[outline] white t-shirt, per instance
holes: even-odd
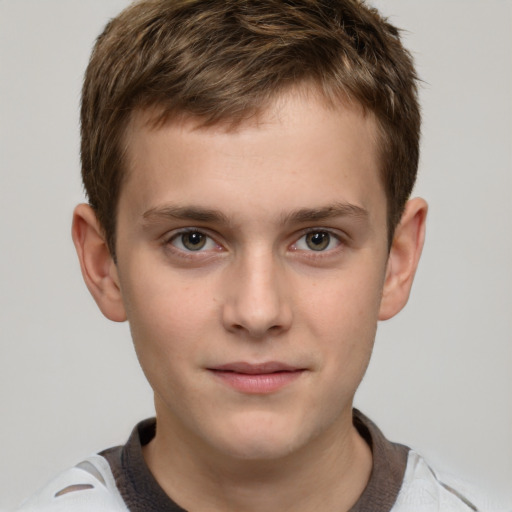
[[[142,446],[151,440],[155,431],[155,420],[145,420],[135,428],[125,446],[110,449],[90,457],[60,475],[22,505],[18,512],[184,512],[182,508],[164,493],[148,469],[142,456]],[[500,508],[479,496],[462,482],[443,479],[434,472],[422,457],[405,446],[389,442],[375,425],[359,411],[354,410],[354,425],[371,447],[373,456],[373,468],[367,488],[349,512],[512,512],[512,508]]]

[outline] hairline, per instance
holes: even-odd
[[[151,130],[157,130],[169,124],[178,123],[192,123],[192,130],[204,130],[222,128],[228,132],[240,129],[253,123],[257,123],[281,100],[286,96],[294,93],[301,96],[307,101],[319,101],[326,109],[335,110],[345,108],[357,111],[363,116],[372,116],[375,128],[375,153],[378,160],[378,178],[383,187],[386,198],[386,221],[388,245],[389,251],[396,225],[391,225],[389,216],[390,204],[390,198],[386,186],[383,167],[385,159],[383,144],[385,140],[384,128],[381,121],[375,112],[346,92],[339,93],[335,96],[324,93],[320,84],[311,79],[305,79],[282,88],[267,97],[256,107],[248,109],[240,115],[225,115],[214,120],[188,112],[184,109],[173,109],[167,108],[160,102],[146,103],[140,102],[131,108],[123,123],[119,140],[120,150],[119,173],[120,177],[118,194],[114,211],[115,220],[110,238],[107,242],[114,261],[116,261],[116,245],[117,221],[120,198],[130,172],[130,163],[128,159],[130,133],[134,133],[134,128],[138,121]]]

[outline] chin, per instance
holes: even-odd
[[[230,457],[237,460],[261,462],[280,459],[284,458],[294,451],[295,446],[287,439],[276,439],[267,435],[266,437],[260,436],[257,438],[249,438],[233,440],[232,438],[228,444],[227,442],[223,451]]]
[[[308,437],[305,432],[300,432],[291,425],[281,421],[273,421],[268,418],[252,418],[235,425],[231,424],[216,442],[217,448],[228,456],[234,459],[259,461],[274,460],[284,458],[297,450],[306,443]]]

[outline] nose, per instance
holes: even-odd
[[[288,330],[292,321],[292,312],[284,269],[272,254],[259,253],[243,258],[234,267],[228,281],[222,314],[224,326],[228,331],[246,335],[251,338],[258,339],[277,335]]]

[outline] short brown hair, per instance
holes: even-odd
[[[207,125],[222,121],[237,123],[262,110],[280,93],[293,86],[311,83],[331,103],[342,98],[355,101],[375,116],[379,130],[382,178],[387,196],[388,237],[390,241],[415,181],[419,156],[420,114],[417,96],[417,79],[410,54],[401,44],[398,30],[374,9],[357,0],[144,0],[131,5],[109,23],[97,40],[84,80],[81,111],[81,136],[82,177],[88,198],[104,231],[111,253],[115,257],[116,210],[123,178],[123,137],[132,112],[136,109],[157,107],[160,122],[177,115],[197,116]]]

